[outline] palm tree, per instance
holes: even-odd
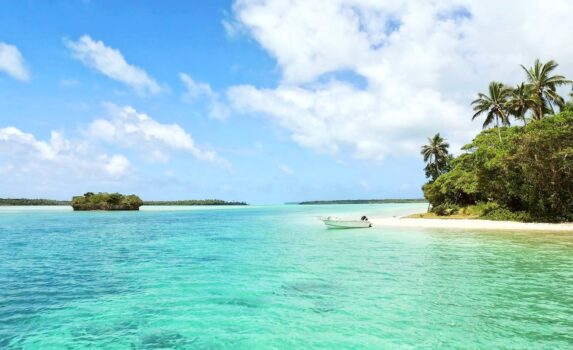
[[[446,170],[447,164],[450,158],[449,151],[449,143],[437,133],[432,137],[428,139],[428,144],[421,147],[421,153],[423,156],[424,160],[427,164],[428,169],[433,169],[429,172],[434,180],[440,175],[442,171]]]
[[[536,105],[536,101],[535,97],[532,93],[531,86],[524,83],[518,84],[516,88],[512,89],[510,99],[508,102],[509,113],[517,119],[523,120],[525,126],[527,124],[526,117],[527,112],[533,109]]]
[[[521,66],[526,73],[527,80],[533,95],[535,96],[535,104],[533,118],[537,120],[542,119],[546,113],[554,112],[553,106],[555,105],[562,108],[565,103],[563,98],[556,92],[557,87],[573,83],[573,82],[560,75],[550,75],[558,66],[558,65],[555,61],[551,60],[543,64],[538,58],[532,67],[528,69],[522,65]]]
[[[479,115],[486,113],[486,118],[483,124],[483,129],[489,125],[495,120],[500,142],[502,142],[500,127],[500,120],[503,125],[510,125],[508,114],[508,99],[511,94],[511,89],[499,82],[491,82],[489,86],[489,95],[481,93],[478,94],[478,98],[472,102],[473,108],[476,113],[473,115],[472,120],[476,119]]]

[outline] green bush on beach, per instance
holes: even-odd
[[[557,115],[531,122],[525,126],[504,127],[500,130],[504,143],[499,142],[497,132],[491,129],[483,131],[469,144],[463,147],[464,153],[451,161],[451,170],[423,186],[424,194],[438,215],[446,215],[449,208],[477,206],[480,202],[497,208],[490,210],[476,211],[482,216],[491,218],[510,217],[507,211],[525,214],[514,216],[516,221],[573,221],[573,112],[565,111]],[[493,211],[499,214],[489,214]]]
[[[521,99],[521,109],[516,109],[515,92],[499,83],[492,83],[489,96],[482,93],[474,103],[475,116],[486,113],[485,127],[497,120],[494,128],[484,130],[462,149],[463,153],[457,157],[450,156],[447,151],[447,144],[444,139],[430,141],[422,150],[426,163],[426,171],[429,181],[423,187],[424,196],[430,202],[433,212],[437,215],[467,214],[493,220],[560,222],[573,221],[573,105],[564,103],[562,98],[556,94],[554,87],[572,83],[561,76],[544,77],[545,86],[529,76],[545,72],[547,76],[557,65],[551,61],[544,65],[538,62],[528,72],[528,84],[520,87],[530,89],[529,95]],[[510,126],[509,115],[522,122],[524,126]],[[432,149],[433,159],[427,159],[428,146]],[[441,165],[436,172],[427,172],[436,164]],[[553,109],[560,109],[561,113],[554,113]],[[558,82],[552,85],[546,81]]]
[[[76,196],[72,198],[71,204],[74,210],[82,211],[87,210],[139,210],[140,205],[143,205],[143,201],[136,195],[124,195],[117,193],[96,193],[88,192],[81,196]]]

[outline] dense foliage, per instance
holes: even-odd
[[[422,145],[421,153],[426,163],[425,171],[426,177],[431,179],[433,181],[437,179],[440,175],[449,171],[450,161],[452,157],[449,153],[449,143],[438,133],[431,138],[428,138],[428,144],[423,146]]]
[[[320,201],[306,201],[297,203],[303,205],[312,205],[333,204],[374,204],[397,203],[421,203],[428,202],[424,199],[371,199],[369,200],[342,200]]]
[[[59,206],[70,205],[70,201],[65,201],[45,199],[36,199],[14,198],[0,198],[0,206],[52,206],[56,205]]]
[[[74,210],[139,210],[140,205],[143,205],[143,201],[136,195],[124,195],[117,193],[95,193],[89,192],[81,196],[77,196],[73,197],[71,204]]]
[[[512,88],[498,82],[491,82],[487,93],[479,93],[477,99],[472,102],[475,114],[472,119],[485,115],[483,128],[494,125],[495,129],[484,130],[469,144],[461,149],[465,152],[457,158],[442,157],[441,165],[439,157],[427,157],[434,141],[430,138],[428,145],[423,146],[421,152],[426,162],[426,175],[430,180],[423,188],[424,194],[432,206],[432,211],[440,216],[461,212],[494,220],[540,221],[573,221],[573,106],[557,93],[557,87],[573,84],[563,76],[554,74],[558,64],[554,61],[543,63],[537,60],[531,68],[523,67],[526,81]],[[523,122],[523,127],[511,126],[511,117]],[[438,176],[427,170],[432,168],[443,169]],[[441,150],[441,154],[447,154],[448,145],[442,138],[441,143],[446,148]],[[558,115],[555,110],[562,110]]]
[[[573,221],[573,112],[565,111],[557,115],[533,121],[524,126],[499,128],[504,142],[500,142],[496,131],[491,129],[482,131],[470,144],[463,147],[464,153],[451,161],[449,171],[423,187],[425,197],[430,201],[435,211],[441,211],[446,207],[456,206],[463,207],[483,202],[495,202],[499,207],[481,213],[486,217],[503,219],[512,218],[523,221],[535,220],[548,221]],[[514,217],[508,213],[515,213]]]
[[[244,202],[232,201],[227,201],[215,199],[207,199],[205,200],[187,200],[165,201],[145,201],[143,205],[167,206],[198,206],[202,205],[207,206],[230,205],[248,205]]]

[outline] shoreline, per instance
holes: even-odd
[[[544,231],[567,232],[573,233],[573,223],[527,223],[507,221],[498,221],[475,219],[436,219],[418,218],[396,217],[374,217],[370,219],[374,227],[390,227],[413,228],[465,229],[476,230],[502,230],[525,231]]]

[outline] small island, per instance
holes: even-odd
[[[140,206],[143,205],[143,201],[136,195],[123,195],[119,193],[98,193],[88,192],[81,196],[75,196],[72,198],[71,205],[75,211],[92,211],[96,210],[109,211],[130,211],[139,210]]]

